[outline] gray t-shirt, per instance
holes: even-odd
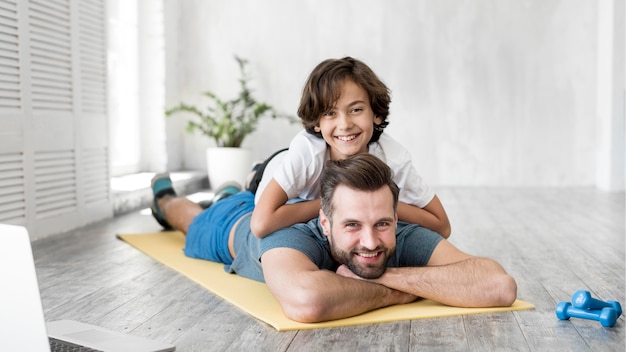
[[[243,219],[235,231],[235,246],[236,258],[230,266],[226,265],[224,270],[258,281],[264,282],[260,261],[262,254],[271,249],[285,247],[297,250],[305,254],[321,269],[335,271],[339,265],[331,256],[328,242],[326,237],[323,233],[318,218],[312,220],[304,224],[299,224],[277,231],[262,239],[258,239],[251,233],[249,224],[250,216]],[[443,239],[438,233],[418,225],[399,222],[396,232],[396,250],[393,256],[389,258],[388,267],[426,266],[436,246]]]

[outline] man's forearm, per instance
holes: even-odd
[[[319,271],[309,277],[310,282],[305,282],[300,292],[292,292],[292,298],[283,297],[280,301],[286,315],[294,320],[302,322],[317,322],[345,318],[390,305],[408,303],[416,299],[413,295],[398,291],[382,285],[355,279],[343,277],[327,271]]]
[[[412,294],[416,296],[431,299],[449,305],[463,307],[476,307],[509,306],[515,301],[517,288],[515,280],[505,272],[499,264],[491,259],[474,257],[455,263],[441,266],[419,267],[388,268],[385,274],[377,279],[372,281],[394,289]]]

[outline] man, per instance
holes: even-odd
[[[321,209],[318,218],[277,231],[262,239],[255,237],[250,230],[250,210],[253,206],[253,197],[237,194],[223,199],[204,212],[199,206],[183,197],[177,197],[168,178],[160,177],[152,184],[156,202],[171,225],[187,234],[185,255],[224,263],[226,271],[259,281],[265,281],[289,318],[301,322],[315,322],[344,318],[389,305],[408,303],[420,297],[455,306],[474,307],[509,306],[515,301],[517,287],[514,279],[495,261],[463,253],[434,231],[418,225],[399,222],[397,212],[399,191],[390,168],[377,157],[367,153],[360,153],[346,159],[326,161],[321,177]],[[188,230],[195,227],[194,232],[203,236],[189,236]]]
[[[319,219],[278,231],[263,239],[260,244],[262,269],[265,281],[289,318],[302,322],[316,322],[347,317],[390,305],[408,303],[420,297],[427,298],[449,305],[467,307],[510,306],[516,299],[516,282],[498,263],[490,259],[472,256],[462,252],[433,231],[411,224],[397,222],[398,188],[392,178],[392,173],[386,164],[370,154],[357,154],[349,159],[327,161],[322,175],[321,192],[321,207]],[[399,231],[396,238],[396,226]]]

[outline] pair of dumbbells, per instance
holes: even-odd
[[[578,290],[572,295],[572,302],[559,302],[556,307],[556,316],[562,320],[567,320],[571,317],[593,320],[599,321],[602,326],[606,327],[610,327],[614,326],[618,318],[622,313],[622,309],[619,302],[611,300],[603,301],[598,299],[592,298],[588,291]]]

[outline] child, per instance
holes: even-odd
[[[359,153],[371,153],[387,163],[394,172],[394,180],[401,189],[398,210],[399,221],[415,223],[435,231],[447,238],[450,234],[450,225],[443,206],[432,190],[424,184],[413,166],[408,151],[398,143],[382,133],[388,122],[390,97],[388,89],[367,65],[356,59],[348,57],[341,59],[330,59],[319,64],[310,75],[304,88],[298,112],[305,129],[292,140],[288,151],[268,164],[256,194],[246,191],[237,193],[214,204],[206,210],[183,197],[176,197],[168,175],[163,173],[154,177],[152,186],[155,197],[153,213],[159,221],[187,234],[185,255],[230,264],[234,257],[232,230],[247,224],[256,237],[262,238],[279,229],[307,221],[318,216],[320,205],[320,176],[325,160],[343,159]],[[297,202],[288,201],[294,199],[301,200]],[[228,243],[227,247],[219,244]]]
[[[319,194],[320,176],[324,162],[329,159],[343,159],[358,153],[370,153],[385,161],[395,173],[394,180],[401,189],[398,212],[400,221],[419,224],[435,231],[447,238],[450,234],[450,225],[445,211],[437,196],[422,181],[412,164],[410,155],[406,149],[382,132],[388,123],[390,97],[388,89],[369,67],[359,60],[347,57],[339,60],[330,59],[319,64],[313,71],[305,84],[298,112],[305,129],[294,138],[281,160],[272,160],[268,165],[256,195],[256,203],[251,222],[252,232],[258,237],[263,237],[281,228],[307,221],[317,216],[320,207]],[[287,200],[298,198],[304,202],[287,204]]]

